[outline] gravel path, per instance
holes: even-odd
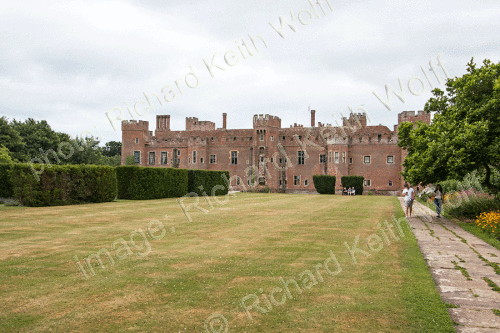
[[[493,309],[500,309],[500,291],[494,291],[485,278],[500,286],[500,251],[491,246],[475,236],[465,231],[444,217],[436,218],[436,213],[427,207],[415,201],[412,217],[408,219],[418,242],[421,252],[426,260],[443,301],[459,307],[449,309],[450,316],[456,325],[457,332],[500,332],[500,317],[494,314]],[[399,198],[401,204],[405,209],[403,198]]]

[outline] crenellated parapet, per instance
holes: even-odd
[[[418,111],[416,115],[414,111],[404,111],[398,114],[398,124],[400,124],[404,122],[410,122],[414,123],[418,121],[425,122],[423,123],[430,124],[431,120],[431,114],[424,111]]]
[[[140,120],[139,121],[135,120],[123,120],[122,123],[122,131],[143,131],[148,132],[149,130],[149,122]]]
[[[215,130],[215,123],[210,121],[199,121],[197,117],[186,117],[186,131],[211,131]]]
[[[281,120],[279,117],[275,116],[271,116],[268,114],[264,115],[260,114],[261,115],[254,115],[253,120],[253,127],[255,128],[264,126],[281,128]]]

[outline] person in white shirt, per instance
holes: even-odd
[[[406,212],[405,213],[406,217],[411,217],[412,211],[412,207],[415,194],[415,192],[413,188],[407,183],[405,183],[405,188],[403,191],[404,199],[406,208]]]

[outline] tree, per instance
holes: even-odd
[[[56,152],[58,151],[58,144],[70,138],[67,134],[55,132],[45,120],[37,121],[31,118],[27,118],[24,122],[13,120],[11,126],[18,132],[26,146],[24,150],[28,160],[40,156],[47,151],[51,149]]]
[[[135,157],[132,155],[130,155],[126,157],[125,165],[136,165],[135,161]]]
[[[109,141],[111,142],[107,142],[103,148],[101,148],[101,151],[102,155],[110,157],[117,156],[121,156],[121,150],[122,144],[121,142],[113,141]]]
[[[0,145],[0,163],[13,163],[13,161],[10,155],[9,156],[9,152],[8,148],[7,148],[2,145]]]
[[[492,181],[493,175],[500,170],[500,63],[495,64],[488,60],[484,60],[482,67],[477,68],[472,58],[467,65],[467,74],[448,80],[446,84],[446,93],[437,88],[433,90],[434,97],[430,98],[425,105],[425,112],[436,111],[434,118],[430,125],[419,123],[415,126],[411,123],[404,123],[400,125],[398,133],[399,141],[399,146],[407,150],[408,154],[403,164],[405,168],[402,174],[405,179],[415,184],[420,183],[424,185],[450,179],[462,180],[466,174],[476,170],[481,179],[482,185],[492,193],[499,193],[500,187]]]
[[[26,146],[21,136],[17,130],[11,125],[6,117],[0,117],[0,145],[1,145],[7,148],[9,152],[9,156],[13,159],[17,161],[25,161],[28,156],[25,150]]]

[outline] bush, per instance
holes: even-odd
[[[39,164],[14,164],[12,168],[11,179],[14,195],[22,205],[35,207],[44,206],[69,205],[74,204],[107,202],[112,201],[116,198],[117,188],[116,172],[113,167],[105,166],[81,165],[71,165],[59,166],[53,165],[49,168]],[[38,171],[39,180],[34,175],[33,170]]]
[[[11,198],[13,195],[13,191],[11,179],[11,171],[14,164],[10,163],[1,163],[0,166],[0,198]]]
[[[314,175],[313,177],[313,181],[316,191],[320,194],[335,194],[335,190],[336,178],[335,176],[325,175]]]
[[[165,198],[182,197],[188,193],[188,170],[184,169],[168,168],[155,168],[135,166],[121,166],[116,168],[118,183],[118,198],[122,199],[139,200],[158,199]]]
[[[355,191],[356,195],[362,195],[363,193],[363,189],[364,177],[360,176],[342,176],[341,181],[342,187],[348,187],[346,188],[354,187],[356,192]]]
[[[208,196],[217,195],[226,195],[228,192],[228,185],[226,180],[229,180],[229,171],[219,171],[197,170],[188,170],[188,193],[195,192],[197,195],[202,196],[204,191]],[[223,175],[226,175],[224,180]],[[214,194],[211,193],[215,190]]]
[[[469,190],[465,191],[457,192],[453,194],[445,196],[449,200],[445,200],[444,209],[449,214],[456,217],[466,217],[464,218],[474,219],[483,212],[495,210],[500,207],[500,201],[493,196],[483,193],[477,192],[473,190]]]

